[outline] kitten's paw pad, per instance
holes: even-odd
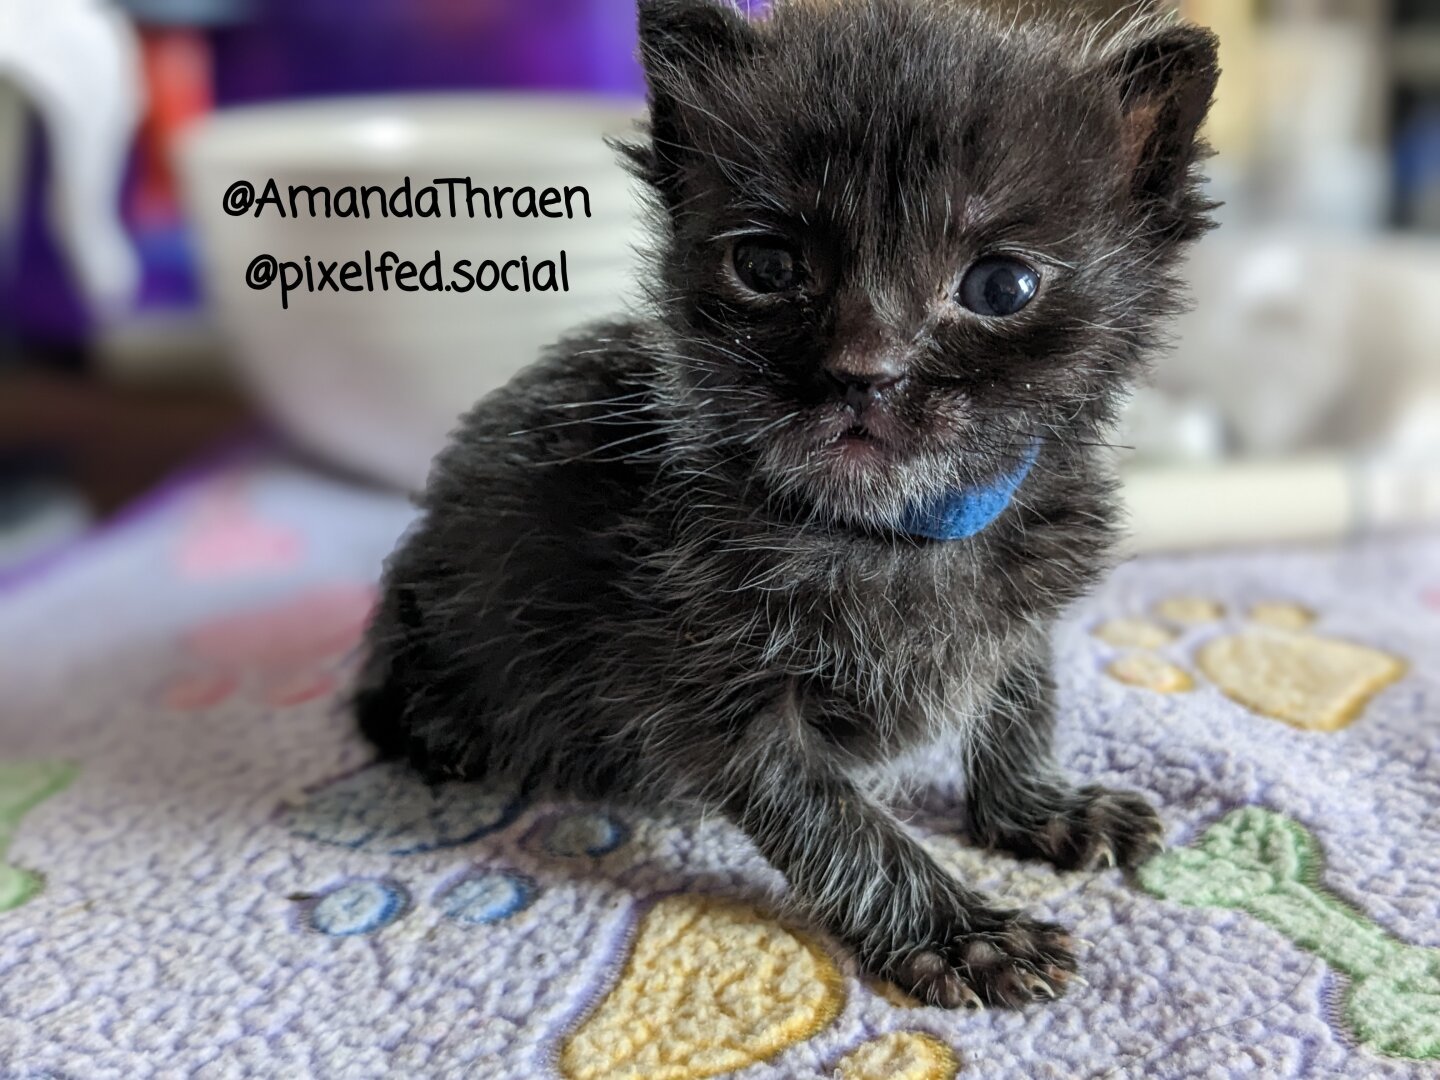
[[[1077,791],[1075,798],[1029,830],[1013,829],[986,837],[989,845],[1022,857],[1043,859],[1063,870],[1081,869],[1096,870],[1137,867],[1164,848],[1164,827],[1158,814],[1146,799],[1135,793],[1090,786]]]
[[[953,935],[942,945],[917,949],[899,963],[889,977],[923,1002],[943,1007],[975,1010],[988,1006],[1017,1008],[1035,1001],[1052,1000],[1063,995],[1076,969],[1071,936],[1060,926],[1021,917],[1002,924],[991,930]]]
[[[1098,869],[1116,868],[1130,869],[1141,865],[1164,848],[1164,826],[1158,814],[1148,801],[1138,794],[1092,786],[1081,789],[1079,803],[1066,814],[1053,819],[1046,827],[1047,838],[1053,845],[1053,861],[1063,868]]]

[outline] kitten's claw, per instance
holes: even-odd
[[[1045,859],[1062,869],[1135,869],[1163,849],[1164,827],[1151,805],[1138,794],[1092,786],[1070,793],[1055,807],[1045,809],[1026,827],[1011,825],[982,836],[991,845],[1024,857]],[[1006,820],[1014,821],[1015,815],[1007,810]]]
[[[1037,976],[1028,976],[1023,979],[1024,985],[1035,996],[1044,996],[1049,999],[1053,1000],[1058,996],[1056,989],[1049,984],[1046,980]]]
[[[996,921],[983,931],[974,931],[975,913],[967,913],[967,929],[956,933],[941,933],[939,943],[915,951],[892,970],[881,973],[922,1001],[943,1007],[974,1009],[986,1006],[1020,1007],[1036,1000],[1053,1000],[1064,993],[1076,967],[1069,935],[1058,926],[1022,917],[997,917],[995,912],[985,913]]]

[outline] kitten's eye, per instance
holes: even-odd
[[[745,286],[757,293],[768,294],[795,290],[805,283],[805,269],[797,255],[781,242],[768,238],[759,238],[752,240],[742,240],[734,246],[733,263],[738,277]]]
[[[1040,282],[1039,274],[1027,265],[1013,258],[995,256],[980,260],[966,274],[961,284],[957,299],[964,307],[977,314],[988,317],[1004,317],[1016,314],[1029,304],[1037,292]]]

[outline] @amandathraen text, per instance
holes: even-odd
[[[509,218],[563,219],[592,218],[589,191],[582,185],[555,187],[475,185],[469,176],[435,178],[417,188],[408,175],[397,185],[388,189],[380,185],[347,185],[333,189],[327,185],[289,184],[283,189],[272,176],[259,187],[247,179],[232,182],[222,197],[223,211],[231,217],[329,218],[480,218],[502,220]]]

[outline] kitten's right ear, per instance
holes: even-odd
[[[723,81],[728,73],[759,49],[759,33],[742,13],[722,0],[640,0],[638,7],[640,55],[647,79],[651,137],[649,146],[621,145],[620,149],[638,174],[670,197],[688,156],[696,150],[706,111],[695,99],[711,86]]]
[[[1144,204],[1157,228],[1177,239],[1190,239],[1209,226],[1205,213],[1213,207],[1200,195],[1196,165],[1208,153],[1199,132],[1213,99],[1219,74],[1217,37],[1207,29],[1184,23],[1172,23],[1138,36],[1114,42],[1102,65],[1103,76],[1118,92],[1122,124],[1120,158],[1129,177],[1132,194]]]

